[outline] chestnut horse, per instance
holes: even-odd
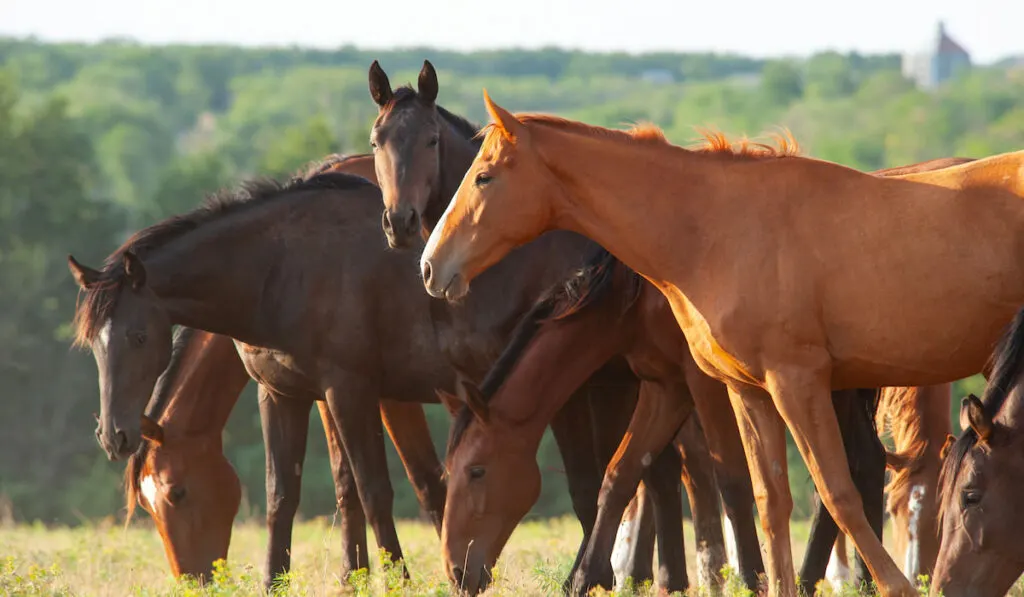
[[[439,86],[436,73],[430,62],[425,60],[415,89],[406,85],[393,90],[385,72],[375,60],[369,70],[369,92],[379,111],[370,133],[376,175],[384,202],[382,225],[391,248],[421,247],[454,193],[479,148],[478,127],[438,105]],[[543,291],[559,282],[582,263],[585,252],[595,245],[576,233],[555,232],[512,253],[502,264],[480,278],[473,294],[456,306],[434,301],[430,310],[440,346],[461,379],[480,381],[507,344],[510,332]],[[590,407],[604,396],[621,396],[623,392],[635,393],[636,380],[622,362],[616,367],[604,368],[576,392],[550,423],[566,467],[573,506],[583,528],[583,538],[572,571],[579,566],[595,520],[602,473],[622,435],[611,430],[625,428],[617,409]],[[651,576],[649,561],[634,559],[639,568],[632,572],[638,580]],[[681,528],[662,526],[672,537],[662,536],[662,542],[682,543]],[[674,578],[684,571],[680,562],[666,562]],[[679,499],[664,495],[660,500]],[[644,542],[654,541],[648,534]]]
[[[129,521],[137,503],[153,517],[174,575],[189,574],[205,580],[217,558],[226,558],[232,525],[240,502],[238,478],[222,451],[221,434],[228,417],[249,378],[230,337],[181,327],[175,336],[171,361],[156,387],[143,430],[146,440],[127,462],[125,482]],[[264,580],[268,589],[290,566],[292,521],[298,509],[310,403],[299,400],[274,400],[261,390],[259,402],[267,455],[267,522],[269,534]],[[421,405],[383,400],[380,413],[421,503],[439,533],[444,505],[444,485]],[[318,405],[326,436],[338,503],[343,555],[342,580],[352,571],[368,565],[365,516],[333,422],[323,400]]]
[[[1024,152],[1005,154],[931,172],[881,178],[833,163],[794,156],[791,147],[780,151],[718,142],[719,151],[697,152],[670,145],[654,126],[618,132],[545,115],[513,115],[484,97],[493,121],[475,161],[430,237],[420,262],[425,286],[432,296],[460,299],[471,280],[514,248],[553,228],[571,229],[593,238],[647,278],[666,296],[701,370],[727,383],[747,453],[768,546],[769,592],[790,595],[796,591],[788,524],[792,506],[786,471],[785,430],[788,425],[825,505],[864,558],[883,595],[911,595],[915,593],[872,529],[848,470],[835,413],[828,398],[830,389],[939,384],[980,372],[990,347],[1024,299]]]
[[[950,597],[995,597],[1007,594],[1024,571],[1024,544],[1021,540],[1024,519],[1020,502],[1021,484],[1024,479],[1024,393],[1021,389],[1024,378],[1024,308],[1007,328],[993,354],[994,366],[982,399],[970,395],[962,400],[960,412],[961,435],[945,450],[940,479],[940,499],[939,516],[941,532],[940,548],[931,587],[931,595]]]

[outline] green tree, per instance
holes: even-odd
[[[803,82],[799,68],[790,61],[772,61],[767,64],[762,72],[762,80],[761,85],[764,94],[769,101],[778,106],[787,106],[792,102],[800,98],[803,94]]]

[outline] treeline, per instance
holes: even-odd
[[[558,50],[456,53],[422,49],[380,52],[344,47],[336,50],[246,49],[231,47],[143,46],[127,42],[93,44],[49,44],[0,38],[0,518],[70,523],[118,513],[121,464],[107,462],[95,443],[91,413],[97,409],[96,372],[90,355],[70,349],[69,324],[75,304],[75,288],[63,261],[68,252],[96,264],[133,230],[194,206],[206,193],[255,175],[287,176],[309,161],[333,152],[358,153],[368,151],[368,129],[376,110],[367,93],[367,66],[378,58],[395,84],[414,80],[425,57],[439,67],[441,104],[480,123],[484,122],[481,88],[511,110],[552,112],[609,127],[646,120],[662,126],[673,141],[684,144],[700,139],[695,127],[708,126],[738,137],[789,128],[808,154],[869,170],[951,155],[978,156],[1024,148],[1024,74],[1001,67],[975,69],[933,93],[921,92],[900,75],[898,57],[822,53],[801,61],[769,61],[710,54],[596,54]],[[225,446],[244,483],[252,513],[263,510],[263,449],[253,388],[239,403],[226,431]],[[334,500],[321,432],[312,432],[304,493],[303,514],[330,513]],[[545,484],[536,515],[562,514],[571,511],[556,449],[546,440],[540,455]],[[398,465],[392,468],[399,516],[414,516],[418,508]],[[806,514],[810,482],[795,456],[792,477],[798,512]],[[447,429],[446,415],[437,407],[429,413],[440,455]]]

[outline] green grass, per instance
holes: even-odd
[[[170,575],[159,538],[145,518],[126,530],[110,522],[75,528],[46,528],[41,525],[0,528],[0,595],[183,596],[262,595],[261,565],[267,538],[265,527],[257,521],[236,525],[227,564],[218,567],[215,582],[201,588],[188,581],[175,581]],[[418,522],[400,522],[399,531],[412,579],[404,585],[397,571],[376,561],[370,573],[356,573],[350,588],[343,587],[338,574],[340,551],[338,534],[329,518],[297,523],[293,539],[293,566],[287,595],[450,595],[449,587],[441,567],[439,543],[431,527]],[[556,595],[568,571],[581,535],[577,521],[567,518],[522,523],[514,533],[495,570],[496,581],[486,595]],[[800,563],[807,532],[807,523],[793,523],[794,560]],[[650,586],[621,590],[618,595],[655,595]],[[686,524],[687,553],[693,555],[692,529]],[[745,595],[738,582],[734,582],[727,595]],[[690,578],[696,578],[692,560],[689,563]],[[840,593],[845,597],[859,594],[852,590]],[[1012,593],[1024,596],[1024,590]]]

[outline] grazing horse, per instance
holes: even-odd
[[[939,481],[941,542],[931,586],[931,595],[950,597],[995,597],[1005,595],[1024,571],[1024,544],[1021,540],[1024,518],[1019,500],[1024,473],[1024,407],[1021,390],[1024,379],[1024,308],[1007,328],[993,354],[994,365],[982,399],[970,395],[962,400],[960,414],[961,436],[946,449]]]
[[[385,72],[375,60],[369,70],[369,92],[379,111],[370,133],[376,175],[385,205],[381,223],[391,248],[421,247],[455,192],[479,147],[478,127],[444,109],[437,102],[439,87],[436,73],[429,61],[425,61],[415,89],[405,86],[393,90]],[[474,293],[455,306],[432,300],[431,314],[441,350],[454,367],[460,379],[480,381],[507,344],[511,331],[544,290],[559,282],[580,265],[594,244],[576,233],[556,231],[511,253],[508,259],[478,280]],[[619,398],[636,392],[636,380],[621,362],[602,369],[576,392],[549,423],[566,467],[573,507],[583,529],[583,538],[572,571],[580,565],[596,517],[601,475],[621,438],[621,413],[606,406],[592,408],[605,397]],[[639,580],[650,576],[649,559],[633,559],[639,567],[630,573]],[[681,528],[661,525],[672,537],[662,536],[661,541],[682,544]],[[680,561],[665,562],[675,579],[685,572]],[[661,491],[661,485],[649,488],[654,492]]]
[[[893,523],[895,554],[903,559],[903,574],[914,583],[919,575],[931,575],[938,555],[939,544],[938,501],[936,495],[941,464],[941,452],[951,432],[950,407],[952,384],[904,388],[885,388],[882,393],[877,427],[881,433],[887,421],[896,449],[886,454],[887,466],[891,471],[891,477],[886,489],[887,497],[886,508]]]
[[[205,580],[217,558],[226,558],[232,525],[240,502],[238,478],[222,451],[221,435],[227,419],[249,378],[231,338],[189,328],[178,328],[169,366],[158,382],[143,425],[144,441],[137,452],[129,457],[124,476],[129,520],[138,503],[153,517],[174,575],[189,574]],[[290,566],[292,521],[298,509],[310,401],[272,399],[263,391],[259,401],[267,455],[267,522],[269,534],[264,580],[268,589]],[[423,508],[439,533],[444,504],[444,485],[421,406],[385,400],[381,402],[381,414]],[[366,537],[366,519],[332,419],[323,400],[318,405],[327,440],[338,504],[343,556],[342,577],[369,564]]]
[[[336,172],[325,172],[281,185],[271,181],[252,183],[242,192],[211,197],[201,208],[139,231],[108,258],[102,270],[90,269],[69,257],[69,265],[83,292],[76,313],[77,343],[91,346],[99,371],[101,394],[101,438],[111,454],[136,449],[141,436],[140,415],[170,357],[172,325],[181,325],[232,337],[248,372],[267,392],[265,399],[306,401],[314,396],[326,398],[355,478],[360,499],[380,545],[396,560],[403,558],[391,514],[393,494],[387,474],[379,405],[380,398],[424,403],[436,401],[435,388],[452,388],[454,377],[449,364],[440,357],[429,314],[431,300],[418,290],[414,257],[388,250],[379,230],[379,188],[363,178]]]
[[[930,172],[880,178],[833,163],[793,155],[795,146],[778,150],[748,145],[737,150],[723,141],[719,151],[691,151],[669,144],[659,129],[648,126],[620,132],[544,115],[513,115],[484,97],[493,121],[475,161],[427,243],[420,265],[429,294],[455,301],[467,293],[470,281],[514,248],[551,229],[562,228],[586,234],[639,272],[666,296],[700,369],[726,383],[743,437],[768,546],[769,592],[795,594],[789,527],[792,504],[787,475],[784,431],[789,428],[825,505],[864,558],[883,595],[912,595],[916,592],[884,548],[864,513],[862,500],[851,479],[829,391],[833,389],[940,384],[980,372],[991,347],[1024,298],[1024,152],[1004,154]]]

